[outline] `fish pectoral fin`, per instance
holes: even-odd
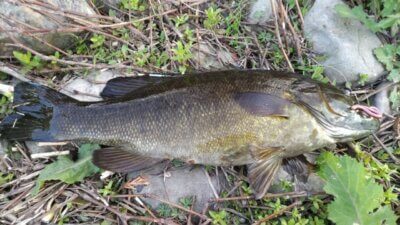
[[[118,147],[109,147],[107,148],[99,149],[94,151],[92,160],[95,165],[100,168],[103,169],[115,172],[129,172],[143,170],[149,168],[158,163],[164,161],[164,159],[148,157],[144,156],[134,153],[130,152]]]
[[[255,192],[255,199],[261,199],[266,194],[272,182],[275,175],[281,167],[282,160],[279,156],[273,156],[265,160],[259,160],[252,164],[248,165],[248,174],[250,185]]]
[[[285,108],[291,104],[293,104],[289,100],[273,95],[265,93],[259,92],[242,92],[238,93],[234,93],[234,97],[235,100],[244,110],[253,115],[260,116],[276,116],[288,118],[288,115]]]
[[[107,82],[105,87],[101,93],[101,97],[105,99],[109,99],[123,96],[144,87],[160,83],[170,78],[171,77],[155,77],[148,75],[144,75],[146,76],[126,77],[120,77],[114,78],[110,80]]]

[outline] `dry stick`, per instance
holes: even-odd
[[[300,6],[298,0],[295,0],[296,8],[299,16],[302,29],[304,32],[304,21]]]
[[[277,217],[284,213],[286,211],[290,210],[295,207],[301,204],[301,201],[297,201],[288,206],[268,216],[255,222],[253,225],[258,225],[264,222],[268,221]]]
[[[274,0],[270,0],[274,16],[275,26],[275,33],[277,37],[280,49],[284,55],[285,59],[287,62],[291,72],[294,72],[294,69],[283,47],[283,44],[280,35],[278,21],[278,17],[277,12],[275,6],[275,5],[272,1]]]
[[[282,12],[285,11],[282,1],[283,0],[276,0],[278,8],[277,7],[278,15],[278,21],[281,26],[282,30],[282,35],[284,39],[284,42],[286,49],[289,49],[288,40],[286,32],[286,24],[284,18],[282,18],[284,13]]]
[[[207,178],[209,185],[210,186],[215,197],[215,198],[219,198],[219,196],[214,186],[208,173],[206,169],[204,167],[202,168]]]
[[[39,153],[31,154],[31,158],[33,159],[42,158],[47,158],[57,156],[65,155],[69,155],[70,151],[68,150],[64,151],[59,151],[51,152]]]
[[[384,90],[392,87],[399,84],[400,82],[390,82],[392,83],[388,83],[388,84],[381,87],[363,96],[359,98],[359,101],[363,101],[368,99],[370,97]]]
[[[400,160],[395,156],[393,154],[387,147],[376,135],[377,134],[372,133],[374,134],[372,134],[374,138],[382,147],[389,155],[393,160],[394,160],[395,164],[400,164]]]
[[[290,20],[286,11],[287,10],[282,10],[284,18],[285,18],[286,22],[288,25],[289,29],[291,32],[293,36],[294,42],[295,40],[295,45],[299,60],[302,61],[301,54],[302,56],[302,53],[300,45],[300,41],[298,36]]]
[[[304,191],[302,192],[291,192],[272,194],[268,194],[263,197],[264,199],[267,198],[287,197],[293,198],[300,197],[304,197],[308,196],[308,193]],[[211,199],[210,202],[217,202],[232,201],[243,200],[247,200],[254,199],[254,196],[238,196],[236,197],[232,197],[215,199]]]
[[[7,44],[5,45],[18,47],[31,52],[39,57],[43,60],[48,61],[56,61],[62,64],[71,65],[75,65],[86,66],[88,70],[90,68],[95,69],[116,68],[129,68],[137,71],[139,72],[146,73],[148,72],[140,68],[135,67],[131,65],[127,66],[128,65],[118,64],[114,65],[102,64],[93,64],[81,62],[58,59],[56,57],[52,56],[47,56],[36,51],[31,48],[24,45],[19,42],[14,38],[14,40],[16,44]]]
[[[123,224],[127,224],[126,220],[127,218],[127,216],[122,214],[117,210],[116,210],[113,208],[104,204],[102,204],[96,200],[94,200],[92,196],[91,197],[88,193],[84,193],[77,190],[77,193],[81,198],[98,206],[106,208],[109,211],[113,213],[119,217]]]
[[[2,62],[0,62],[0,71],[10,75],[20,80],[25,82],[29,82],[29,79],[25,78],[22,74],[14,70],[7,66]]]

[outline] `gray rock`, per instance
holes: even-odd
[[[210,199],[215,198],[212,188],[204,171],[203,167],[199,166],[191,167],[193,166],[186,166],[182,167],[174,168],[166,172],[167,176],[166,177],[161,167],[156,174],[154,168],[151,173],[142,173],[142,177],[149,183],[141,188],[137,188],[136,192],[139,194],[150,194],[166,200],[170,202],[179,204],[180,199],[187,197],[195,197],[195,204],[193,208],[196,211],[201,212],[206,204]],[[219,177],[215,176],[210,176],[212,184],[218,194],[221,190],[225,179],[221,172]],[[159,201],[149,198],[143,199],[154,209],[158,207],[160,203]],[[137,172],[129,175],[129,177],[133,178],[137,176]]]
[[[222,69],[228,69],[226,68],[237,66],[234,55],[230,52],[224,49],[217,50],[209,45],[210,44],[202,42],[197,45],[196,43],[193,47],[192,53],[193,55],[192,61],[202,69],[208,69],[206,70],[215,69],[213,70]]]
[[[187,166],[175,168],[165,171],[164,172],[165,164],[160,164],[145,171],[133,172],[128,175],[128,178],[132,180],[140,176],[144,179],[147,184],[136,187],[136,194],[150,194],[173,203],[179,204],[181,199],[185,197],[195,197],[196,201],[194,206],[194,210],[201,212],[209,200],[215,197],[207,177],[201,166]],[[290,174],[283,168],[281,168],[276,175],[268,192],[273,193],[277,193],[288,192],[282,186],[282,181],[287,181],[292,183],[295,191],[319,192],[323,190],[324,183],[315,173],[311,173],[305,180],[298,179],[297,177]],[[211,181],[215,190],[218,195],[227,185],[227,183],[224,176],[220,172],[219,176],[211,176]],[[149,198],[142,199],[154,209],[159,206],[160,201]]]
[[[382,112],[390,115],[392,110],[391,109],[391,105],[389,97],[389,93],[392,89],[393,87],[391,88],[389,87],[391,83],[389,82],[383,82],[385,83],[381,83],[377,88],[379,90],[381,90],[374,96],[373,101],[373,105],[379,109]]]
[[[84,78],[77,77],[66,82],[60,92],[65,94],[80,101],[99,101],[103,99],[100,96],[101,91],[103,90],[108,80],[116,77],[123,76],[123,74],[115,70],[107,70],[105,71],[93,71],[88,75]]]
[[[273,14],[272,3],[274,3],[276,7],[276,0],[257,0],[252,3],[249,15],[248,16],[248,22],[252,23],[263,24],[267,23],[273,19]]]
[[[5,55],[11,54],[14,48],[9,46],[5,46],[6,43],[13,43],[13,42],[9,35],[29,47],[44,54],[51,54],[55,52],[54,49],[40,42],[40,41],[25,34],[21,35],[16,31],[21,31],[29,29],[51,30],[65,28],[69,20],[59,12],[55,13],[51,10],[45,8],[41,6],[32,4],[28,6],[21,2],[8,0],[0,1],[0,28],[10,31],[0,33],[0,54]],[[64,11],[68,11],[90,16],[95,15],[95,11],[91,7],[86,1],[78,0],[71,0],[67,1],[61,0],[45,0],[41,2],[47,3],[52,7],[54,7]],[[43,34],[36,34],[35,37],[61,49],[65,49],[71,46],[74,42],[76,38],[73,34],[60,32],[51,32]]]
[[[378,79],[384,70],[381,64],[375,58],[373,54],[373,50],[382,44],[376,35],[365,27],[359,22],[353,19],[342,18],[336,12],[334,8],[336,4],[343,3],[341,0],[316,0],[313,6],[309,12],[305,17],[305,35],[312,44],[315,52],[327,56],[326,60],[322,62],[325,68],[325,73],[332,81],[335,80],[338,84],[342,84],[348,82],[356,83],[359,79],[359,74],[368,74],[368,82],[372,82]]]

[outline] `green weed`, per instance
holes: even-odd
[[[222,20],[221,11],[220,9],[214,7],[210,7],[206,10],[205,11],[206,15],[206,19],[204,20],[204,24],[205,28],[212,30],[214,30],[221,21]]]

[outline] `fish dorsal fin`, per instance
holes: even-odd
[[[251,186],[255,192],[256,199],[261,199],[267,192],[272,182],[275,175],[281,167],[282,163],[282,159],[279,155],[283,150],[282,148],[276,147],[251,152],[256,159],[256,162],[252,164],[248,165],[248,173],[249,181]]]
[[[101,97],[105,99],[109,99],[123,96],[142,88],[151,86],[152,85],[158,84],[167,80],[173,76],[159,76],[143,75],[145,76],[127,77],[120,77],[114,78],[108,81],[105,87],[101,93]]]
[[[285,109],[288,105],[293,104],[290,101],[277,96],[265,93],[259,92],[242,92],[234,94],[235,101],[246,111],[251,114],[259,116],[273,116],[288,117],[287,113]]]
[[[93,156],[93,163],[98,167],[107,170],[115,172],[128,172],[137,171],[149,168],[154,165],[164,160],[159,158],[152,158],[129,152],[121,148],[115,147],[108,147],[110,148],[105,148],[94,151]]]

